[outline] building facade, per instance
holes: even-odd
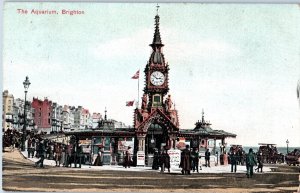
[[[14,110],[13,106],[14,102],[14,96],[11,94],[9,94],[8,90],[5,90],[3,93],[3,101],[2,120],[2,127],[5,132],[8,129],[13,129],[13,116]]]
[[[36,124],[37,130],[44,132],[50,133],[51,132],[52,124],[52,112],[53,114],[52,105],[52,101],[51,101],[46,98],[43,100],[41,100],[37,98],[33,98],[31,105],[34,110],[34,115],[33,115],[35,126]]]
[[[99,123],[102,118],[102,115],[99,113],[95,113],[95,111],[92,115],[92,128],[95,129],[99,126]]]
[[[81,114],[82,118],[82,128],[85,129],[92,128],[93,124],[93,120],[91,115],[88,109],[83,108],[82,111],[82,116]]]
[[[74,108],[74,127],[72,127],[76,130],[77,129],[83,129],[83,123],[82,110],[83,110],[82,106],[78,106],[75,110]]]
[[[54,102],[52,105],[52,110],[51,127],[51,132],[54,133],[62,132],[63,116],[63,107]]]

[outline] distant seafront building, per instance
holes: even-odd
[[[43,100],[41,100],[37,98],[33,98],[32,104],[32,108],[34,108],[34,122],[36,125],[38,130],[44,132],[50,133],[52,126],[52,112],[53,114],[52,107],[52,101],[51,101],[46,98]]]
[[[102,115],[100,113],[96,113],[94,112],[92,116],[92,127],[93,129],[98,127],[99,123],[99,122],[102,118]]]
[[[27,100],[26,103],[26,130],[34,130],[38,132],[49,133],[47,134],[55,133],[72,131],[77,129],[86,130],[84,129],[98,128],[100,120],[102,120],[102,114],[95,112],[92,116],[89,110],[80,106],[76,107],[67,105],[61,105],[57,103],[52,101],[45,97],[43,100],[38,98],[33,97],[33,101]],[[21,132],[23,127],[24,121],[24,100],[19,98],[15,99],[13,95],[8,92],[6,89],[3,93],[3,98],[2,125],[4,132],[8,129],[15,129]],[[113,121],[120,127],[125,125],[123,122]]]
[[[3,93],[3,102],[2,119],[2,126],[5,132],[8,129],[12,129],[13,127],[12,121],[13,119],[13,110],[14,96],[11,94],[9,94],[8,90],[5,90]]]
[[[13,128],[16,128],[14,129],[20,130],[21,128],[22,117],[24,113],[24,101],[25,100],[18,98],[14,100],[13,109]]]
[[[93,124],[93,120],[91,115],[88,109],[83,108],[82,113],[83,129],[92,128]]]
[[[63,114],[63,110],[62,106],[57,104],[57,103],[54,102],[52,105],[52,117],[51,121],[52,119],[51,126],[51,132],[61,132],[62,130],[62,124]]]

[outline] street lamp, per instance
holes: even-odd
[[[27,75],[26,78],[24,82],[23,83],[25,91],[24,90],[25,94],[24,109],[24,123],[23,127],[22,142],[22,146],[21,150],[24,151],[25,151],[25,147],[26,133],[26,126],[27,122],[26,117],[27,119],[26,112],[26,99],[29,86],[31,83],[30,84],[29,79]]]
[[[287,153],[289,153],[288,148],[288,146],[289,142],[287,138],[286,142],[287,146]]]

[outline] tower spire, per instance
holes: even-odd
[[[160,6],[157,3],[156,9],[157,13],[155,17],[155,30],[152,44],[149,45],[153,47],[153,48],[157,46],[160,47],[164,46],[161,41],[160,33],[159,28],[159,22],[160,16],[159,18],[158,11]]]
[[[202,123],[204,123],[205,122],[204,117],[204,109],[202,109]]]

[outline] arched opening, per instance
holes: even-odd
[[[163,125],[156,123],[152,123],[149,127],[147,132],[145,144],[145,149],[146,163],[149,167],[150,166],[152,165],[153,157],[155,151],[161,152],[161,151],[164,147],[164,146],[168,145],[168,142],[169,138],[167,130]]]

